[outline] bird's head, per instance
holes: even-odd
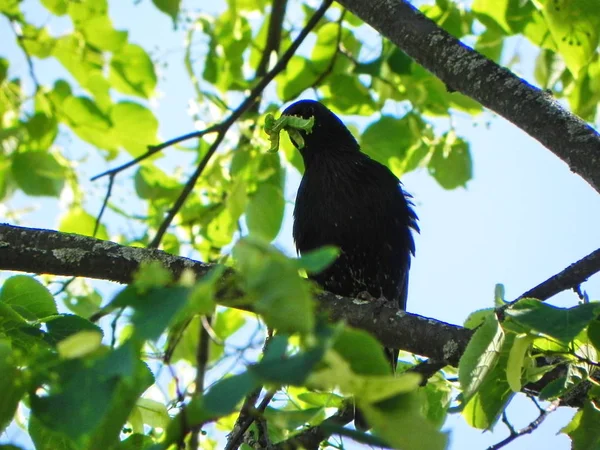
[[[317,152],[354,152],[359,151],[358,143],[352,134],[343,123],[336,115],[320,102],[311,100],[302,100],[294,103],[284,110],[282,115],[295,116],[307,119],[314,116],[314,124],[311,132],[299,131],[304,141],[304,147],[299,149],[304,159]],[[297,143],[291,140],[294,145],[298,148]]]

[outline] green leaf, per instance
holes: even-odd
[[[587,332],[588,337],[591,344],[600,352],[600,320],[596,319],[589,324]]]
[[[369,423],[373,428],[374,433],[394,448],[400,448],[404,450],[419,450],[423,449],[434,450],[441,450],[447,447],[448,435],[440,431],[422,415],[422,406],[421,397],[415,391],[407,394],[400,395],[376,404],[360,404],[360,408]]]
[[[59,231],[67,233],[73,233],[86,236],[93,236],[94,230],[96,223],[96,218],[88,213],[80,207],[75,207],[68,210],[66,214],[60,219],[59,227]],[[108,240],[109,238],[107,230],[104,225],[100,224],[97,232],[95,236],[99,239]]]
[[[39,151],[22,151],[14,154],[12,162],[12,173],[19,187],[27,194],[33,196],[51,196],[58,197],[62,191],[64,184],[66,171],[64,166],[60,164],[55,156],[51,153]]]
[[[269,183],[261,183],[255,193],[251,195],[246,211],[246,218],[248,227],[251,232],[269,241],[274,239],[278,233],[282,223],[285,203],[283,195],[282,189]]]
[[[528,351],[535,338],[532,336],[525,334],[520,334],[515,337],[514,342],[510,350],[506,370],[508,384],[514,392],[520,392],[522,388],[522,384],[521,380]]]
[[[596,449],[600,447],[600,409],[591,401],[587,401],[582,409],[577,412],[570,423],[560,431],[566,434],[572,439],[572,450],[581,450]]]
[[[536,80],[542,88],[553,88],[557,82],[558,83],[566,68],[564,61],[559,54],[553,51],[545,49],[542,49],[536,59],[536,63],[534,71],[534,75]]]
[[[483,324],[476,330],[460,360],[459,365],[459,381],[463,391],[463,395],[465,403],[476,393],[486,377],[496,364],[500,356],[500,350],[504,341],[504,333],[495,315],[492,315],[487,317]]]
[[[80,84],[83,88],[87,89],[95,95],[100,97],[108,95],[109,84],[104,80],[103,72],[104,58],[100,51],[87,45],[79,33],[68,35],[57,38],[52,53]],[[88,122],[85,119],[80,122]]]
[[[336,44],[340,30],[338,24],[331,22],[325,24],[318,29],[316,42],[312,52],[310,60],[315,71],[322,72],[326,70],[337,51]]]
[[[335,110],[343,114],[371,115],[375,110],[375,103],[368,88],[361,82],[358,76],[346,74],[336,73],[328,77],[326,84],[322,87],[325,97],[324,102]]]
[[[87,42],[98,49],[114,52],[119,50],[127,42],[128,32],[115,30],[109,17],[103,15],[91,18],[83,23],[81,30]]]
[[[475,17],[487,27],[498,33],[500,31],[508,35],[512,34],[511,27],[508,22],[508,15],[511,8],[511,0],[474,0],[472,6],[472,10],[475,14]]]
[[[154,200],[165,199],[169,201],[174,201],[179,195],[181,191],[181,184],[173,178],[168,176],[160,169],[153,165],[145,164],[139,168],[135,175],[134,179],[136,192],[140,198],[147,200]]]
[[[541,400],[553,400],[563,396],[578,385],[584,380],[588,378],[587,370],[574,364],[568,365],[566,374],[559,378],[553,380],[549,383],[540,391],[539,398]]]
[[[170,16],[173,22],[174,27],[177,21],[177,17],[179,13],[181,0],[152,0],[153,4],[162,12]]]
[[[507,325],[515,324],[533,333],[540,333],[554,338],[563,343],[567,343],[571,341],[597,316],[600,309],[600,303],[594,302],[580,305],[570,308],[561,308],[553,306],[535,299],[522,299],[508,309],[505,313],[510,322]]]
[[[59,356],[65,359],[72,359],[81,358],[94,352],[100,348],[103,335],[100,331],[92,330],[84,330],[71,335],[58,342],[56,346]]]
[[[565,60],[567,66],[576,79],[582,74],[582,70],[591,60],[596,51],[600,34],[598,29],[600,25],[600,19],[597,2],[593,0],[572,1],[568,0],[545,1],[542,11],[559,51]]]
[[[139,398],[136,403],[136,408],[141,414],[143,423],[148,425],[153,428],[166,428],[167,425],[170,418],[168,414],[166,406],[162,403],[146,398]]]
[[[295,332],[306,333],[312,330],[314,325],[314,303],[310,290],[310,286],[306,281],[299,277],[295,261],[286,257],[264,241],[255,238],[250,237],[239,240],[233,250],[233,255],[239,269],[244,289],[248,296],[254,303],[256,309],[263,317],[268,326],[275,328],[284,333],[290,333]]]
[[[147,294],[139,294],[129,297],[127,305],[133,307],[135,311],[132,319],[132,323],[135,328],[135,334],[141,339],[156,340],[170,323],[178,311],[185,306],[189,292],[189,288],[181,287],[153,288]],[[125,306],[119,302],[114,306]],[[116,303],[120,297],[117,297],[115,300]]]
[[[464,323],[464,327],[473,330],[482,325],[487,318],[488,317],[495,314],[495,308],[487,308],[485,309],[477,310],[471,313],[467,318]]]
[[[494,61],[499,62],[502,54],[504,41],[504,37],[501,32],[496,31],[492,29],[488,29],[478,36],[475,46],[475,50]]]
[[[251,372],[243,372],[243,373],[226,378],[214,385],[203,397],[203,405],[207,413],[214,417],[222,416],[231,413],[242,399],[250,392],[260,385],[258,380]]]
[[[29,416],[28,431],[33,442],[36,450],[77,450],[78,448],[74,442],[63,433],[52,429],[42,424],[34,415]]]
[[[338,248],[331,246],[324,246],[312,251],[305,253],[299,258],[297,260],[297,268],[306,270],[309,273],[318,273],[322,271],[330,265],[336,260],[340,253]]]
[[[444,189],[453,189],[464,186],[472,177],[472,161],[469,147],[469,143],[451,132],[446,134],[441,142],[436,145],[428,166],[429,172]]]
[[[0,12],[1,12],[9,16],[16,16],[20,15],[19,4],[21,0],[0,0]]]
[[[41,0],[42,5],[55,15],[60,16],[66,14],[68,5],[67,0]]]
[[[63,103],[63,114],[67,123],[75,133],[82,139],[98,147],[115,152],[119,143],[112,132],[112,124],[94,101],[86,97],[67,97]]]
[[[49,343],[54,344],[76,333],[83,331],[94,331],[102,333],[101,328],[88,320],[76,315],[68,315],[63,315],[55,316],[45,321],[48,332],[45,337]]]
[[[0,292],[0,301],[10,306],[19,314],[27,320],[34,321],[58,314],[55,302],[51,293],[39,282],[33,277],[22,275],[17,275],[10,278],[5,281]]]
[[[146,152],[148,146],[157,143],[158,120],[151,111],[138,103],[124,101],[114,105],[111,111],[111,120],[114,126],[114,133],[120,144],[134,157],[136,157]]]
[[[373,337],[365,331],[347,328],[344,328],[337,337],[334,343],[334,350],[344,358],[350,365],[351,370],[356,374],[367,375],[386,375],[390,374],[390,365],[385,356],[382,345]]]
[[[51,53],[55,44],[55,40],[51,37],[46,28],[37,28],[29,24],[24,24],[22,28],[22,36],[20,42],[28,54],[43,59],[48,57]]]
[[[0,339],[0,372],[2,375],[0,378],[0,433],[2,433],[12,420],[22,396],[25,394],[27,386],[21,370],[17,368],[16,359],[11,350],[10,342],[4,339]]]
[[[157,82],[157,77],[155,71],[154,65],[146,52],[142,47],[132,44],[126,44],[118,52],[114,53],[110,63],[110,70],[109,79],[111,86],[120,92],[125,94],[138,96],[144,98],[150,98],[154,92]]]
[[[415,133],[419,127],[414,128],[414,122],[419,120],[413,114],[409,114],[399,119],[391,116],[382,116],[379,120],[368,125],[361,137],[361,147],[363,151],[374,159],[384,164],[388,165],[395,159],[399,164],[406,158],[408,150],[414,145],[417,144],[420,137]]]
[[[286,358],[264,360],[248,368],[248,371],[265,382],[283,385],[291,385],[300,386],[304,384],[307,378],[322,358],[324,353],[324,345],[302,352],[290,357]]]
[[[487,374],[470,399],[464,400],[462,414],[467,423],[471,426],[478,429],[491,429],[495,424],[508,403],[514,395],[514,393],[508,384],[506,373],[508,357],[513,344],[514,334],[508,333],[499,352],[500,354],[494,367]],[[460,375],[460,365],[459,367],[459,377]]]
[[[58,133],[58,124],[54,118],[38,112],[33,116],[24,124],[29,136],[28,145],[31,150],[47,150],[54,141]]]

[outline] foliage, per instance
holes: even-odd
[[[322,249],[298,259],[286,256],[270,244],[280,231],[284,215],[286,172],[303,169],[301,158],[286,137],[281,141],[282,152],[270,154],[263,113],[275,147],[281,128],[301,126],[274,121],[281,105],[311,92],[341,116],[357,116],[365,125],[356,134],[365,153],[390,167],[397,176],[424,168],[445,190],[466,186],[473,174],[470,145],[451,127],[442,131],[432,125],[433,118],[480,114],[482,106],[461,94],[449,92],[442,82],[335,3],[311,32],[311,38],[276,76],[258,107],[247,109],[215,153],[207,134],[195,144],[177,147],[192,165],[204,169],[160,243],[163,250],[221,264],[220,268],[198,281],[188,274],[175,281],[164,268],[145,264],[132,284],[113,296],[88,280],[65,281],[21,275],[5,277],[0,296],[0,432],[16,421],[23,425],[37,449],[101,449],[164,448],[189,440],[188,430],[201,428],[209,433],[200,437],[201,448],[218,448],[217,439],[231,430],[244,398],[263,385],[279,400],[263,410],[271,442],[278,443],[323,420],[348,399],[355,400],[372,425],[372,435],[337,427],[333,431],[364,443],[384,443],[402,449],[444,449],[448,439],[441,427],[449,413],[460,412],[473,428],[491,429],[515,394],[561,364],[561,375],[543,388],[538,398],[550,401],[564,397],[590,380],[599,363],[600,341],[599,303],[590,302],[564,310],[528,298],[506,307],[502,315],[495,309],[477,311],[465,326],[478,327],[458,367],[458,383],[452,381],[453,368],[434,376],[423,389],[416,374],[391,375],[378,343],[368,333],[325,322],[316,311],[312,286],[298,274],[323,270],[337,255],[336,249]],[[116,163],[138,157],[160,142],[155,104],[161,76],[158,57],[126,31],[114,28],[110,13],[117,3],[104,0],[42,0],[32,3],[50,19],[68,23],[61,35],[35,20],[24,1],[0,0],[1,23],[11,27],[28,69],[0,53],[0,201],[49,196],[66,205],[58,220],[59,231],[95,236],[137,246],[148,246],[191,175],[187,166],[176,170],[153,157],[140,159],[126,203],[106,197],[110,219],[96,217],[97,198],[86,187],[82,164],[64,145],[64,136],[89,145],[96,161]],[[525,38],[536,47],[535,80],[587,121],[596,121],[600,94],[600,62],[598,52],[600,12],[596,0],[564,1],[473,0],[470,4],[439,0],[420,5],[421,12],[492,60],[506,62],[506,48],[513,38]],[[237,102],[261,80],[272,56],[271,2],[230,0],[220,14],[195,13],[179,0],[152,0],[152,5],[186,38],[183,60],[189,79],[193,118],[200,123],[222,124]],[[596,448],[600,439],[600,392],[596,385],[588,391],[586,402],[565,430],[576,449]],[[280,56],[315,11],[307,4],[290,2],[288,15],[295,18],[280,25]],[[237,270],[233,282],[244,294],[240,304],[217,305],[221,276],[229,265]],[[261,358],[257,353],[267,325],[276,331]],[[56,77],[40,78],[39,63],[54,63]],[[20,220],[23,212],[0,205],[9,220]],[[260,319],[235,307],[252,305]],[[63,283],[58,294],[50,293],[49,283]],[[405,367],[414,366],[414,358],[406,358]],[[99,312],[112,312],[98,323]]]

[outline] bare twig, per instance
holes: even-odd
[[[91,182],[105,176],[110,176],[112,177],[121,172],[135,165],[162,150],[168,147],[184,141],[195,138],[199,138],[205,135],[220,132],[222,125],[218,124],[200,131],[193,132],[167,141],[155,146],[148,146],[148,151],[134,159],[122,165],[97,175],[91,178]]]
[[[503,417],[503,421],[507,426],[509,428],[510,434],[507,438],[496,444],[488,447],[488,450],[497,450],[507,445],[523,435],[532,433],[534,431],[541,425],[548,415],[555,411],[559,405],[559,399],[553,402],[545,409],[541,408],[537,402],[531,397],[534,402],[540,411],[538,417],[527,426],[519,430],[515,430],[504,414]]]
[[[93,236],[95,237],[100,226],[102,218],[111,195],[114,184],[115,174],[110,174],[109,181],[106,193],[99,213],[96,219],[94,228],[93,232]]]
[[[293,450],[302,448],[308,450],[316,450],[321,442],[328,438],[331,434],[326,431],[327,427],[332,425],[341,426],[345,425],[351,421],[354,417],[354,406],[352,400],[344,404],[335,414],[328,418],[318,425],[309,427],[293,437],[288,439],[273,446],[273,450]]]
[[[561,292],[578,286],[600,270],[600,249],[598,249],[545,281],[521,295],[518,299],[525,298],[534,298],[544,301]]]
[[[198,345],[196,353],[196,366],[195,389],[195,395],[198,395],[204,391],[205,377],[209,356],[210,343],[208,330],[204,325],[204,320],[199,328]],[[190,446],[193,449],[198,448],[198,434],[202,428],[196,427],[192,431]],[[205,321],[210,327],[212,320],[212,316],[206,316]]]

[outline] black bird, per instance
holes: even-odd
[[[368,293],[370,297],[384,298],[402,309],[406,308],[410,262],[415,249],[412,231],[419,231],[409,194],[405,193],[399,180],[388,168],[361,152],[359,144],[339,118],[320,102],[303,99],[289,106],[282,114],[307,118],[314,116],[314,125],[311,133],[301,132],[305,146],[299,149],[306,167],[297,195],[294,212],[293,236],[299,253],[301,254],[325,245],[336,245],[341,251],[339,258],[329,267],[319,274],[313,274],[309,277],[326,290],[339,295],[354,297]],[[386,349],[393,371],[396,366],[398,350]]]

